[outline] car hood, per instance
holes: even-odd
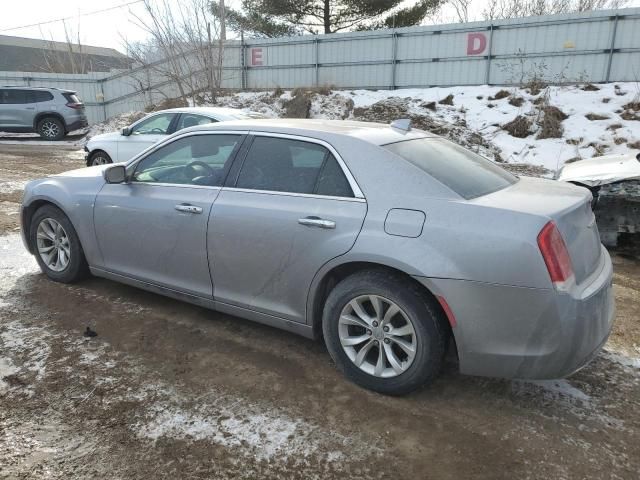
[[[105,133],[93,136],[88,140],[87,144],[91,144],[92,142],[99,141],[115,141],[119,139],[123,135],[119,132],[108,132],[110,133]]]
[[[77,178],[98,177],[102,177],[103,171],[116,164],[107,164],[101,165],[81,168],[60,173],[55,175],[51,175],[51,177],[73,177]]]
[[[561,181],[579,183],[591,187],[595,187],[620,181],[640,178],[640,153],[636,156],[628,155],[611,155],[593,158],[586,160],[579,161],[565,165],[561,171],[557,179]]]

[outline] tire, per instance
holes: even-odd
[[[62,121],[55,117],[45,117],[38,121],[37,126],[37,132],[43,139],[53,141],[57,141],[63,139],[66,135],[65,127]]]
[[[88,166],[93,166],[113,163],[111,157],[105,152],[101,150],[96,150],[90,154],[88,161]]]
[[[89,271],[82,247],[76,232],[73,226],[65,214],[59,209],[52,205],[45,205],[36,211],[31,221],[29,235],[29,241],[37,261],[43,273],[56,282],[67,283],[76,282],[86,277]],[[53,251],[50,263],[43,258]],[[58,230],[54,225],[59,225],[62,230]],[[52,231],[55,235],[56,239],[50,234]],[[61,248],[65,253],[60,253]]]
[[[323,333],[328,350],[337,367],[348,378],[361,387],[388,395],[405,395],[431,382],[437,375],[441,368],[449,334],[444,317],[431,299],[415,285],[401,276],[382,270],[368,270],[351,275],[336,285],[327,298],[323,316]],[[352,307],[354,300],[370,316],[375,317],[374,301],[380,305],[382,322],[373,327],[374,323],[367,324],[368,329],[340,320],[344,313],[349,318],[361,319]],[[341,336],[348,342],[366,337],[365,343],[347,347],[342,346]],[[369,348],[360,367],[355,364],[367,344]],[[404,345],[412,345],[414,350],[412,358],[398,341],[404,341]],[[392,304],[400,309],[383,323],[386,313],[391,312]],[[380,363],[380,345],[384,350],[384,360]],[[386,365],[383,371],[378,371],[378,363]],[[399,336],[412,328],[414,333],[403,336]],[[388,333],[381,332],[382,325],[387,325]],[[390,360],[393,356],[395,361],[395,368]],[[394,355],[386,355],[389,348]]]

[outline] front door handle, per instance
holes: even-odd
[[[326,229],[336,229],[336,222],[331,220],[323,219],[319,217],[313,216],[298,219],[298,223],[302,225],[321,228]]]
[[[204,210],[200,207],[188,204],[177,204],[179,205],[175,205],[175,210],[182,212],[197,214],[201,214]]]

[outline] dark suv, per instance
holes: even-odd
[[[88,125],[84,105],[74,91],[51,88],[11,86],[2,86],[0,90],[0,131],[9,132],[36,132],[45,140],[60,140],[71,131],[83,128]]]

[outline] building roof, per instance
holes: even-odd
[[[0,35],[0,46],[11,46],[28,48],[54,50],[68,52],[70,46],[65,42],[60,42],[48,40],[26,38],[4,35]],[[75,53],[81,53],[89,55],[96,55],[120,58],[126,58],[126,56],[114,49],[94,46],[72,44],[72,51]]]

